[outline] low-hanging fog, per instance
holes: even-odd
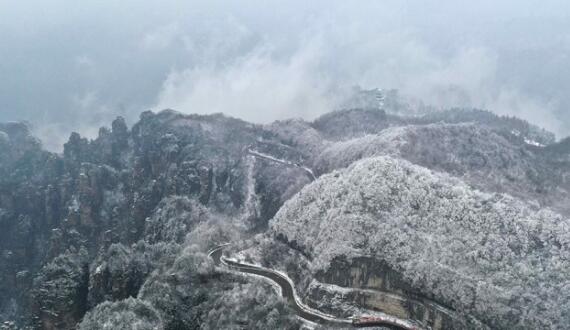
[[[0,4],[0,121],[28,120],[49,149],[57,150],[73,129],[91,137],[111,118],[121,114],[132,122],[142,110],[171,108],[188,113],[223,113],[256,122],[295,117],[313,118],[334,108],[352,86],[395,88],[405,95],[437,107],[469,106],[484,108],[502,114],[516,115],[540,125],[563,137],[570,134],[570,114],[566,109],[570,104],[570,35],[569,4],[561,0],[454,1],[450,0],[370,1],[299,1],[295,0],[185,1],[92,0],[78,1],[24,1],[2,0]]]

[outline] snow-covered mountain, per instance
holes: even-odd
[[[309,258],[314,273],[325,271],[333,267],[333,260],[341,257],[350,260],[360,257],[366,257],[379,262],[384,262],[415,290],[464,313],[474,316],[493,328],[563,328],[567,320],[564,312],[570,307],[569,296],[561,293],[567,290],[569,281],[570,219],[544,209],[537,211],[532,206],[506,195],[481,192],[448,175],[436,173],[402,160],[381,156],[356,162],[347,169],[325,175],[302,191],[284,205],[272,221],[271,228],[275,235],[291,242]]]
[[[261,126],[221,115],[184,115],[171,110],[142,113],[139,121],[130,129],[120,117],[91,141],[72,133],[62,155],[46,152],[23,123],[0,124],[0,320],[6,328],[93,329],[104,323],[114,327],[137,321],[145,329],[298,328],[302,325],[292,309],[263,281],[219,269],[207,255],[208,249],[230,241],[237,258],[251,252],[251,261],[276,269],[296,281],[299,296],[309,306],[344,315],[379,310],[437,329],[462,328],[563,328],[568,322],[568,229],[570,213],[570,150],[567,139],[556,143],[552,134],[522,120],[497,116],[487,111],[460,109],[406,116],[390,113],[386,98],[375,108],[356,108],[332,112],[311,122],[293,118]]]

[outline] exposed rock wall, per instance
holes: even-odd
[[[313,307],[324,308],[334,308],[335,304],[330,302],[342,301],[343,305],[350,304],[358,308],[378,311],[404,319],[414,320],[424,326],[435,330],[472,329],[487,329],[489,328],[471,317],[463,315],[452,309],[426,296],[410,285],[403,276],[384,262],[362,257],[349,260],[342,257],[333,260],[329,268],[325,271],[318,272],[315,276],[316,282],[308,288],[307,299]],[[343,310],[350,310],[345,306],[341,305]],[[341,312],[334,309],[330,312]]]
[[[0,124],[0,131],[0,288],[0,321],[13,321],[46,329],[72,329],[87,310],[106,300],[114,301],[136,296],[141,286],[152,271],[176,255],[178,246],[184,242],[186,235],[198,226],[215,218],[244,221],[238,225],[253,232],[263,228],[287,197],[297,192],[288,188],[291,182],[298,182],[297,191],[307,182],[304,173],[291,171],[279,177],[273,177],[275,165],[261,162],[247,163],[246,147],[260,143],[282,145],[282,140],[271,141],[275,135],[258,126],[220,115],[206,116],[187,116],[171,111],[157,113],[145,112],[130,131],[122,118],[115,119],[110,129],[102,128],[97,138],[90,141],[73,132],[61,155],[45,152],[23,124]],[[244,217],[246,199],[259,200],[261,212]],[[158,263],[152,258],[167,252],[173,255]],[[265,198],[250,197],[261,193]],[[289,149],[286,157],[294,157]]]

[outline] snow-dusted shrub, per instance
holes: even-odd
[[[34,314],[38,318],[40,323],[38,326],[46,328],[52,327],[64,329],[72,328],[83,315],[87,308],[87,287],[88,283],[87,256],[87,252],[84,248],[79,250],[71,249],[56,257],[41,269],[38,276],[34,279],[34,283],[32,293]]]
[[[230,290],[224,291],[216,300],[212,302],[212,308],[204,319],[204,323],[202,323],[200,329],[280,329],[299,329],[300,321],[296,318],[283,299],[279,297],[269,285],[257,280],[253,283],[241,284],[237,284]]]
[[[152,242],[172,242],[181,243],[189,232],[198,224],[210,218],[210,213],[205,207],[194,200],[184,196],[174,196],[165,198],[161,201],[152,215],[146,220],[145,231],[145,240]]]
[[[179,245],[172,243],[164,243],[150,244],[140,241],[131,247],[124,246],[123,244],[112,244],[105,253],[102,255],[92,264],[89,279],[89,302],[91,306],[107,300],[114,301],[136,296],[149,275],[156,270],[162,270],[167,267],[170,267],[181,249]]]
[[[83,320],[78,327],[79,330],[159,330],[164,329],[163,323],[158,313],[150,304],[140,300],[132,298],[117,302],[105,302],[99,305],[94,309],[85,315]]]

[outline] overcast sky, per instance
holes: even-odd
[[[566,110],[570,103],[570,4],[561,0],[506,0],[498,1],[416,0],[412,1],[256,0],[231,1],[51,0],[0,0],[0,121],[29,120],[48,148],[57,150],[72,129],[92,137],[103,124],[117,115],[125,116],[132,124],[142,110],[171,108],[188,113],[222,112],[257,123],[292,117],[313,118],[334,108],[345,90],[352,86],[396,88],[406,95],[440,107],[471,106],[522,117],[553,131],[560,137],[570,135],[570,113]]]

